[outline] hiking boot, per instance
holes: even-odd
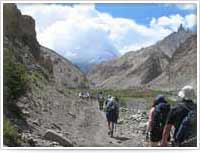
[[[110,136],[113,137],[113,131],[114,130],[110,131]]]

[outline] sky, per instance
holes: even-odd
[[[102,57],[109,58],[115,55],[119,56],[131,51],[135,51],[141,48],[154,44],[171,33],[177,31],[177,28],[182,24],[185,28],[193,30],[196,28],[196,4],[156,4],[158,3],[150,4],[99,4],[26,4],[17,4],[18,8],[21,10],[22,14],[31,15],[36,21],[36,28],[37,38],[40,44],[54,50],[65,57],[71,60],[92,60],[88,58],[98,55],[98,58]]]

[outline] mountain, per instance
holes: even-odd
[[[29,147],[40,146],[46,147],[53,146],[69,146],[92,145],[97,143],[97,141],[101,143],[108,143],[105,137],[99,137],[102,133],[106,133],[101,125],[94,125],[92,121],[102,122],[104,119],[102,114],[97,110],[97,103],[92,103],[89,101],[79,99],[74,89],[84,90],[88,90],[88,82],[85,76],[81,73],[79,69],[68,60],[59,55],[53,51],[39,44],[36,38],[35,26],[35,22],[33,18],[29,16],[23,16],[14,3],[3,4],[3,53],[3,90],[4,122],[3,126],[4,146],[25,146]]]
[[[189,84],[192,83],[196,88],[196,73],[195,69],[196,65],[196,57],[191,63],[191,59],[197,55],[195,41],[196,35],[189,31],[187,31],[180,25],[179,29],[168,36],[154,45],[141,49],[137,51],[131,51],[117,59],[112,60],[108,62],[103,63],[94,67],[88,74],[88,78],[91,82],[91,87],[106,88],[111,88],[124,89],[138,87],[143,87],[154,88],[159,87],[160,82],[165,82],[162,86],[162,88],[165,87],[165,89],[173,90],[176,88],[181,87],[185,85],[185,83]],[[169,82],[163,80],[167,78],[166,74],[169,70],[171,75],[172,71],[175,79],[170,85]],[[175,74],[179,72],[182,74],[189,66],[190,74],[188,72],[183,75],[183,78],[176,78]],[[183,64],[180,62],[184,59],[186,63],[190,63],[186,68],[187,64]],[[192,52],[192,55],[188,54]],[[185,81],[179,81],[180,79]],[[178,69],[181,68],[182,70]]]
[[[119,57],[119,53],[113,48],[113,50],[107,49],[106,47],[104,48],[99,48],[95,50],[94,49],[88,48],[86,55],[85,56],[85,52],[79,52],[76,58],[72,58],[71,61],[78,67],[79,67],[82,72],[87,73],[92,67],[93,66],[101,63],[107,61],[111,60],[117,57]],[[109,47],[107,48],[111,48],[113,47]]]
[[[47,75],[51,74],[53,80],[58,84],[65,84],[67,88],[83,87],[87,86],[87,81],[84,75],[69,61],[61,56],[57,54],[53,51],[40,45],[36,38],[35,25],[35,21],[29,16],[24,15],[22,16],[20,11],[16,9],[16,5],[5,5],[3,28],[4,34],[4,46],[5,50],[10,49],[14,50],[14,53],[18,55],[21,59],[21,63],[25,65],[31,72],[33,68],[34,69],[42,69]]]
[[[196,90],[197,88],[197,35],[195,34],[193,35],[192,35],[183,43],[177,48],[172,57],[169,64],[161,75],[151,82],[150,81],[149,85],[155,88],[170,89],[179,89],[183,87],[183,85],[188,85],[186,84],[192,85]]]

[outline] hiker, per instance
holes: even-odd
[[[90,95],[89,92],[87,92],[86,91],[85,96],[88,101],[90,99]]]
[[[79,98],[83,99],[81,98],[83,98],[83,93],[81,91],[79,94]]]
[[[119,115],[119,101],[117,97],[112,97],[108,102],[106,106],[106,116],[108,124],[108,136],[109,134],[112,138],[113,136],[114,126],[116,127],[117,122]]]
[[[166,98],[162,95],[158,95],[153,102],[149,115],[149,119],[147,123],[147,126],[146,139],[149,139],[150,137],[150,143],[151,147],[153,147],[158,146],[162,138],[162,135],[166,120],[167,120],[168,115],[170,111],[170,106],[165,99]]]
[[[99,110],[102,111],[103,110],[104,100],[103,93],[101,92],[100,91],[97,97],[99,105]]]
[[[171,111],[169,115],[168,119],[164,128],[161,144],[161,146],[167,147],[166,146],[168,145],[167,140],[169,136],[172,126],[176,127],[175,128],[174,134],[173,137],[174,141],[172,144],[173,146],[177,146],[182,147],[180,146],[191,147],[195,147],[197,144],[196,131],[197,133],[196,124],[197,120],[196,115],[196,104],[194,104],[193,99],[195,96],[195,92],[192,86],[185,86],[179,91],[178,95],[181,99],[181,102],[176,105]]]

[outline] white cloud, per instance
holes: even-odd
[[[196,19],[196,15],[192,14],[189,14],[184,17],[179,15],[180,14],[176,14],[176,15],[167,16],[163,16],[157,19],[153,18],[150,24],[151,27],[155,29],[162,29],[162,28],[166,29],[170,29],[174,31],[178,30],[177,29],[180,25],[181,24],[186,28],[192,29],[196,24],[197,23]]]
[[[186,3],[184,4],[178,4],[176,5],[179,9],[184,10],[195,10],[197,6],[196,4],[190,3]]]
[[[91,61],[96,58],[98,60],[104,58],[112,58],[113,54],[118,54],[118,50],[122,55],[128,51],[140,49],[141,47],[145,47],[152,44],[168,35],[173,31],[176,31],[178,27],[181,23],[186,27],[190,28],[196,25],[196,17],[194,14],[190,14],[184,17],[178,14],[169,16],[163,16],[159,18],[153,18],[148,26],[138,24],[134,20],[122,18],[114,18],[109,14],[100,12],[95,9],[95,5],[82,4],[72,5],[74,6],[66,5],[58,5],[52,4],[46,5],[44,4],[30,5],[21,4],[17,7],[21,9],[23,14],[27,14],[33,16],[36,21],[36,25],[37,37],[40,43],[45,46],[53,49],[64,56],[72,60]]]
[[[185,27],[191,28],[196,25],[197,21],[197,19],[196,15],[192,14],[185,16]]]

